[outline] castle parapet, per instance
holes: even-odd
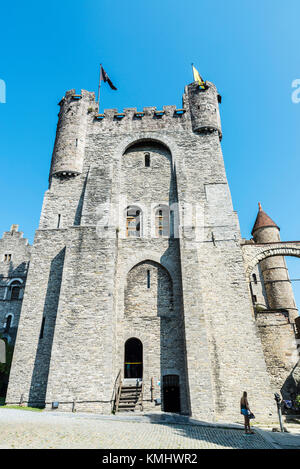
[[[183,108],[177,109],[175,105],[165,105],[162,109],[158,109],[155,107],[144,107],[142,111],[138,111],[137,108],[125,108],[120,112],[116,109],[106,109],[101,113],[97,114],[95,113],[94,117],[96,121],[102,121],[107,124],[114,121],[119,122],[123,121],[126,122],[133,121],[145,123],[154,123],[158,121],[164,122],[168,121],[168,122],[172,119],[180,118],[180,122],[181,121],[187,122],[184,116],[188,109]]]
[[[141,112],[133,107],[124,109],[120,112],[117,108],[106,109],[100,114],[98,110],[98,104],[95,100],[95,93],[82,90],[80,94],[74,89],[68,90],[60,102],[60,109],[50,173],[50,177],[75,177],[82,172],[83,167],[86,137],[88,125],[95,124],[95,132],[100,131],[114,130],[119,131],[126,130],[160,130],[166,128],[173,129],[174,125],[178,126],[178,130],[188,128],[197,133],[217,132],[221,140],[222,135],[218,103],[221,99],[214,84],[206,81],[206,89],[201,89],[196,81],[185,87],[182,107],[178,108],[174,105],[166,105],[158,109],[154,106],[145,106]]]

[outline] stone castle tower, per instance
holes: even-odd
[[[130,393],[135,385],[143,410],[159,409],[178,412],[206,420],[239,417],[239,400],[244,389],[255,402],[256,414],[265,418],[274,412],[271,378],[260,333],[256,323],[245,266],[245,254],[250,260],[253,246],[241,239],[237,213],[233,210],[220,143],[222,136],[219,112],[220,96],[211,82],[202,90],[195,82],[185,87],[182,109],[165,105],[161,111],[151,106],[140,112],[130,107],[121,113],[111,108],[98,115],[94,94],[83,90],[79,96],[71,89],[61,101],[58,125],[49,178],[49,188],[45,193],[40,222],[30,254],[30,261],[6,399],[7,403],[23,401],[27,404],[51,406],[55,401],[60,409],[92,410],[107,413],[118,403],[119,409],[130,407]],[[266,231],[257,228],[254,234],[257,243]]]
[[[300,324],[292,287],[284,255],[280,255],[280,250],[276,255],[266,256],[255,266],[250,284],[256,316],[256,322],[263,346],[267,367],[274,390],[279,388],[284,399],[290,399],[297,391],[297,387],[300,394],[300,376],[299,367],[296,366],[299,358],[295,338],[299,337],[296,331]],[[274,249],[281,247],[282,253],[291,254],[291,252],[286,252],[285,244],[280,241],[280,229],[274,221],[263,211],[259,202],[259,211],[252,230],[253,240],[257,248],[261,247],[265,248]],[[299,243],[288,243],[294,246]]]

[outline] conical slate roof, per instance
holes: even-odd
[[[275,227],[279,229],[280,229],[272,219],[262,210],[261,204],[259,201],[258,206],[259,204],[259,209],[253,228],[251,234],[253,235],[254,232],[258,229],[264,227]]]

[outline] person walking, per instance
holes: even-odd
[[[240,402],[241,412],[244,416],[245,434],[254,434],[250,427],[250,421],[249,416],[251,412],[249,406],[249,404],[247,398],[247,393],[248,392],[244,391]]]

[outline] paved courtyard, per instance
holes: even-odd
[[[47,448],[112,449],[216,449],[220,448],[249,449],[271,449],[275,447],[271,439],[265,437],[266,432],[256,431],[255,435],[245,435],[242,429],[226,428],[210,425],[186,424],[171,418],[166,420],[153,416],[140,417],[130,416],[102,416],[97,414],[46,412],[37,412],[0,408],[0,449],[11,448]],[[300,434],[298,438],[300,444]]]

